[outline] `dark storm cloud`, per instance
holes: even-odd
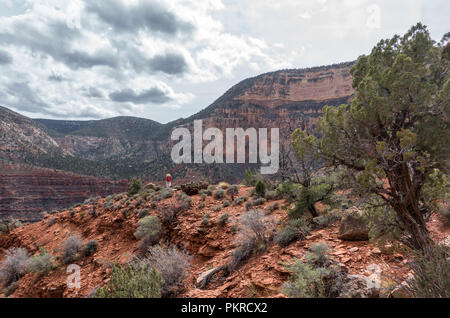
[[[10,102],[10,105],[15,107],[16,109],[31,112],[38,112],[44,109],[48,108],[48,105],[41,100],[30,87],[27,82],[14,82],[6,85],[6,91],[7,95],[13,96],[15,101],[12,105]]]
[[[90,87],[85,95],[88,97],[99,98],[103,97],[103,93],[98,89],[94,87]]]
[[[155,2],[147,2],[141,1],[136,5],[127,6],[117,0],[107,1],[88,0],[86,3],[87,10],[95,14],[103,21],[110,25],[116,30],[124,32],[134,32],[140,29],[148,29],[146,30],[172,35],[179,33],[190,33],[193,29],[193,25],[181,20],[166,8]]]
[[[69,28],[65,23],[56,23],[50,24],[45,32],[40,32],[30,24],[20,23],[16,23],[11,33],[0,33],[0,44],[12,44],[25,47],[34,52],[38,52],[52,57],[52,58],[65,64],[72,69],[85,68],[90,68],[94,66],[101,65],[105,66],[116,67],[118,63],[116,57],[109,52],[103,51],[98,51],[92,54],[73,49],[71,43],[73,41],[81,38],[79,31]]]
[[[11,64],[13,59],[12,60],[12,56],[7,52],[2,50],[0,50],[0,65],[2,65]]]
[[[146,104],[151,103],[158,104],[162,104],[171,100],[171,98],[167,96],[165,92],[156,87],[149,89],[138,94],[131,89],[125,89],[118,91],[113,92],[109,94],[110,100],[117,102],[130,102],[136,104]]]
[[[150,69],[153,71],[158,71],[163,72],[170,75],[181,74],[187,71],[187,64],[183,56],[179,54],[171,53],[163,55],[158,55],[152,58],[149,63]]]

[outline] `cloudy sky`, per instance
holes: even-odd
[[[450,31],[450,6],[447,0],[255,0],[102,0],[0,0],[0,104],[33,118],[76,119],[97,119],[123,115],[149,118],[164,123],[193,114],[206,107],[233,85],[243,79],[263,73],[284,68],[300,68],[349,61],[369,52],[379,39],[405,33],[410,26],[420,21],[428,26],[434,39],[439,41],[444,33]]]

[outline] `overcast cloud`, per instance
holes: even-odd
[[[197,0],[193,1],[169,0],[67,0],[1,0],[0,5],[0,104],[33,118],[95,119],[124,115],[150,118],[163,123],[191,115],[207,106],[234,84],[248,77],[283,68],[300,68],[349,61],[369,52],[378,40],[407,32],[409,27],[420,21],[428,26],[434,39],[438,40],[449,30],[450,6],[446,0],[400,0],[394,1],[338,0]]]

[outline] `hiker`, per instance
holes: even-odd
[[[171,174],[168,173],[166,176],[166,186],[167,188],[171,187],[171,184],[172,178]]]

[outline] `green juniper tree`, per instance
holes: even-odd
[[[378,204],[386,206],[394,212],[396,222],[403,234],[401,240],[410,247],[428,253],[434,245],[427,230],[424,215],[434,208],[431,201],[438,199],[438,196],[430,196],[430,186],[443,183],[433,181],[437,176],[448,173],[450,133],[448,123],[450,108],[450,95],[449,58],[443,52],[444,41],[438,44],[432,40],[426,27],[419,23],[401,37],[397,35],[390,39],[380,41],[368,56],[361,56],[351,71],[355,95],[351,103],[337,107],[324,107],[324,115],[318,120],[318,138],[299,131],[293,134],[294,144],[300,152],[310,149],[315,150],[318,157],[331,166],[341,166],[347,168],[354,185],[359,192],[378,198]]]
[[[314,150],[314,145],[316,142],[316,138],[312,135],[308,135],[306,131],[298,129],[292,133],[292,146],[295,151],[298,164],[297,173],[297,178],[301,186],[296,195],[296,210],[302,214],[306,211],[309,211],[313,217],[317,217],[319,213],[314,205],[318,202],[322,202],[331,203],[330,199],[333,192],[337,187],[339,183],[335,175],[328,174],[321,176],[318,175],[320,157],[318,152]]]

